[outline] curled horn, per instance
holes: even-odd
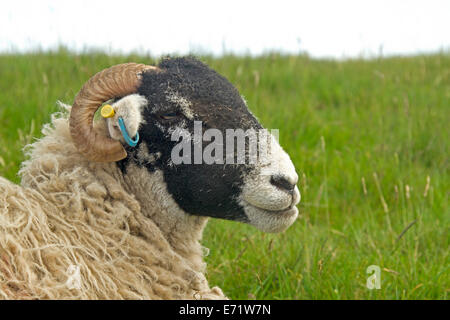
[[[142,64],[130,63],[126,63],[110,67],[99,72],[90,78],[84,85],[75,98],[72,108],[69,121],[72,139],[79,152],[83,154],[88,160],[99,162],[113,162],[125,158],[127,154],[121,143],[118,141],[94,131],[93,124],[94,115],[97,110],[104,102],[113,98],[125,96],[136,92],[140,84],[141,78],[141,73],[147,70],[159,70],[155,67]]]

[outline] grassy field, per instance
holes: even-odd
[[[211,250],[206,258],[210,283],[221,287],[228,296],[235,299],[448,299],[450,289],[449,258],[449,212],[450,54],[440,53],[432,55],[365,60],[356,59],[344,61],[316,60],[303,56],[283,56],[275,54],[257,58],[226,56],[222,58],[203,57],[205,61],[235,84],[248,101],[249,106],[266,127],[280,129],[280,142],[293,159],[300,177],[299,187],[302,194],[299,220],[284,234],[264,234],[250,226],[225,221],[211,220],[204,234],[204,245]],[[110,65],[127,61],[154,63],[154,59],[143,56],[109,56],[99,53],[76,55],[61,50],[54,53],[40,53],[24,55],[0,55],[0,174],[16,182],[19,164],[23,160],[22,147],[40,135],[40,128],[57,108],[56,101],[71,102],[84,81],[95,72]],[[370,264],[381,267],[381,290],[366,289],[367,268]]]

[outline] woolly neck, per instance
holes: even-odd
[[[126,171],[128,172],[123,178],[123,182],[126,190],[135,196],[141,207],[142,214],[147,218],[152,220],[158,227],[174,250],[189,261],[194,269],[203,273],[206,264],[203,262],[201,241],[203,232],[208,220],[207,217],[196,216],[185,213],[175,202],[167,191],[165,187],[163,176],[161,171],[156,171],[150,174],[146,168],[130,164]]]
[[[33,188],[46,197],[55,191],[62,193],[66,192],[70,193],[75,182],[77,189],[85,189],[86,193],[95,193],[106,200],[111,197],[121,200],[137,216],[141,216],[138,220],[149,219],[157,226],[163,237],[175,252],[185,259],[188,264],[197,272],[205,272],[206,265],[203,261],[202,247],[200,243],[208,218],[190,215],[181,210],[167,191],[161,170],[150,174],[145,168],[130,163],[124,175],[115,163],[95,163],[89,162],[80,155],[72,143],[66,111],[53,114],[51,124],[44,125],[42,138],[24,148],[29,160],[24,161],[19,172],[22,186]],[[100,131],[106,130],[105,124],[101,121],[95,124],[95,130]],[[72,178],[67,178],[75,172],[79,172],[75,176],[76,181]],[[66,110],[70,111],[70,106],[62,105]],[[60,183],[55,187],[56,175]],[[140,231],[135,231],[135,236],[141,236]],[[46,172],[53,177],[48,178]],[[94,178],[95,186],[91,183]]]

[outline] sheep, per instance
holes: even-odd
[[[210,287],[206,278],[201,241],[203,229],[210,217],[237,221],[250,224],[265,232],[282,232],[297,219],[300,194],[296,185],[298,178],[292,161],[278,143],[273,142],[264,162],[248,164],[174,164],[171,158],[172,150],[179,142],[171,139],[177,130],[193,134],[195,121],[201,121],[205,127],[224,132],[228,129],[263,129],[235,87],[226,79],[194,57],[164,58],[157,66],[130,63],[113,66],[98,73],[88,80],[77,95],[72,106],[62,104],[62,110],[52,115],[51,122],[42,128],[42,138],[25,147],[26,160],[18,171],[22,182],[18,185],[0,177],[0,297],[6,299],[228,299],[219,287]],[[131,137],[140,136],[135,148],[127,145],[117,123],[122,118]],[[115,113],[107,118],[93,119],[100,105],[108,101]]]

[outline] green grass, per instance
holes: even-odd
[[[265,234],[247,225],[211,219],[204,235],[204,245],[211,249],[207,258],[209,283],[221,287],[230,298],[238,299],[448,299],[450,287],[449,262],[449,210],[448,201],[450,186],[449,164],[450,110],[450,54],[443,52],[432,55],[365,60],[356,59],[344,61],[316,60],[303,56],[285,56],[273,54],[257,58],[226,56],[221,58],[203,57],[205,61],[235,84],[246,98],[251,109],[266,127],[280,129],[280,142],[294,161],[300,177],[299,187],[302,194],[299,219],[284,234]],[[144,56],[109,56],[99,53],[75,55],[62,49],[57,52],[20,55],[0,55],[0,175],[18,182],[17,172],[23,157],[21,148],[35,137],[39,137],[42,124],[48,122],[58,100],[70,103],[85,80],[104,67],[127,61],[154,63],[154,59]],[[366,289],[366,268],[377,264],[381,269],[381,290]]]

